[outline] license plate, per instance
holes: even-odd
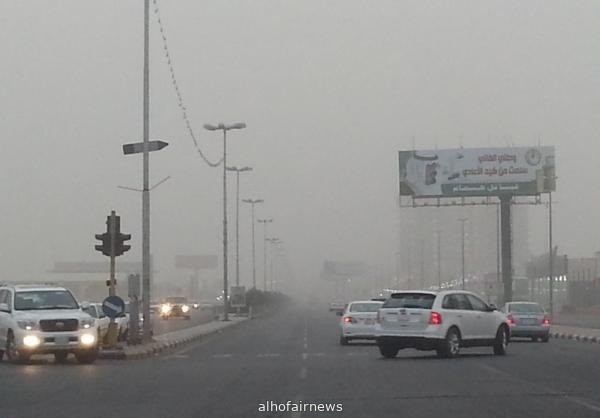
[[[55,337],[55,344],[58,345],[68,345],[69,339],[69,337],[67,336],[59,336]]]
[[[410,319],[409,315],[405,314],[398,314],[398,318],[397,316],[398,321],[403,322],[408,322]]]
[[[538,320],[534,319],[524,319],[523,322],[524,324],[529,325],[534,325],[538,323]]]

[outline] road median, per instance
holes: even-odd
[[[154,337],[154,341],[146,344],[134,345],[126,346],[118,350],[104,350],[100,352],[100,358],[105,359],[129,360],[140,359],[151,357],[164,353],[166,351],[179,347],[189,342],[196,341],[213,334],[218,333],[227,328],[235,326],[249,319],[245,317],[230,317],[230,321],[214,321],[189,328],[159,335]]]

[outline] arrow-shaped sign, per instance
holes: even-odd
[[[143,153],[143,148],[144,142],[137,142],[139,143],[123,144],[123,151],[125,155],[139,153]],[[160,140],[148,141],[148,151],[156,151],[165,148],[169,143]]]

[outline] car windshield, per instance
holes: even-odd
[[[380,303],[352,303],[350,306],[349,311],[352,312],[377,312],[377,310],[383,305]]]
[[[395,293],[397,294],[392,294],[390,298],[383,304],[382,308],[404,308],[427,309],[431,309],[432,306],[435,299],[436,295],[432,294],[422,293]]]
[[[42,290],[40,291],[32,291],[16,292],[14,306],[15,310],[33,310],[56,309],[78,309],[79,307],[71,293],[65,290]]]
[[[509,304],[508,308],[508,312],[513,313],[524,313],[539,314],[544,313],[544,311],[539,304],[535,303],[512,303],[514,304]]]

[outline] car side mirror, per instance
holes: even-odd
[[[489,310],[491,311],[495,311],[499,309],[497,307],[496,305],[492,303],[492,304],[487,305],[489,306]]]
[[[338,316],[343,316],[343,312],[341,311],[337,311],[336,314]]]
[[[82,302],[80,305],[81,309],[86,310],[90,308],[91,306],[90,302]]]
[[[0,303],[0,311],[9,313],[11,312],[9,308],[8,304],[4,303]]]

